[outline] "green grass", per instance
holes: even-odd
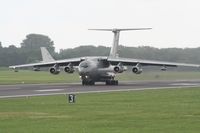
[[[25,70],[22,70],[18,72],[14,72],[11,70],[3,70],[1,71],[0,72],[0,84],[22,84],[39,83],[65,83],[78,82],[80,81],[79,76],[77,73],[73,74],[70,74],[62,73],[58,75],[53,75],[48,72],[42,71],[38,72]]]
[[[131,72],[127,72],[120,74],[122,75],[117,76],[117,79],[126,81],[137,80],[182,80],[186,79],[184,80],[193,79],[200,79],[200,72],[198,71],[185,71],[187,72],[181,71],[163,71],[165,72],[159,71],[151,71],[149,72],[143,72],[142,74],[136,75],[138,74],[134,74]]]
[[[21,70],[18,72],[14,72],[11,70],[0,69],[0,84],[21,84],[40,83],[63,83],[80,82],[80,79],[78,74],[77,73],[71,74],[69,74],[62,72],[58,75],[53,75],[46,71],[47,72],[43,71],[37,72],[25,70]],[[154,72],[143,72],[142,74],[138,75],[135,74],[131,72],[126,72],[117,75],[116,79],[124,81],[131,80],[135,81],[140,80],[168,80],[187,79],[200,79],[200,72],[196,71],[190,72],[186,72],[168,71],[164,72],[156,71]]]
[[[200,88],[189,88],[185,89],[178,89],[156,90],[137,91],[108,93],[84,94],[77,95],[76,104],[68,104],[65,95],[38,97],[6,99],[0,99],[0,132],[5,133],[59,133],[63,132],[68,133],[199,133],[200,129]]]

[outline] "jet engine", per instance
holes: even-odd
[[[124,70],[123,66],[115,66],[114,68],[114,72],[118,73],[122,73]]]
[[[136,66],[135,66],[132,68],[132,72],[136,74],[141,74],[142,73],[142,69]]]
[[[64,71],[68,73],[73,73],[74,71],[74,70],[73,66],[66,66],[65,68],[64,66]]]
[[[40,71],[40,68],[38,67],[33,67],[33,71]]]
[[[60,73],[60,69],[56,67],[51,67],[49,70],[51,74],[52,74],[56,75]]]
[[[167,69],[166,65],[165,67],[164,65],[162,68],[161,66],[161,71],[166,71]]]

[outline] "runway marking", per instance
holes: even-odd
[[[59,91],[63,91],[65,89],[47,89],[43,90],[36,90],[34,91],[43,92],[48,92]]]
[[[42,89],[53,88],[59,88],[68,87],[70,86],[41,86],[38,88]]]
[[[0,88],[0,90],[18,90],[22,88],[16,87],[11,87],[13,88],[8,87],[10,88],[6,87],[4,88]]]
[[[171,84],[169,85],[178,86],[196,86],[200,84],[190,83],[173,83],[175,84]]]
[[[84,91],[80,92],[82,91],[76,92],[70,92],[54,93],[50,93],[38,94],[22,95],[14,95],[4,96],[0,96],[0,98],[14,98],[25,97],[40,96],[46,96],[57,95],[61,95],[76,94],[80,94],[95,93],[100,93],[115,92],[131,91],[137,91],[150,90],[169,89],[173,89],[188,88],[188,87],[192,88],[199,87],[199,85],[197,86],[181,86],[175,87],[177,86],[169,87],[162,87],[146,88],[130,89],[124,89],[114,90],[110,90],[94,91]]]

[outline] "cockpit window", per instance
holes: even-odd
[[[80,67],[87,68],[88,67],[88,63],[86,62],[82,62],[80,65]]]

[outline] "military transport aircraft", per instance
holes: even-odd
[[[137,30],[148,30],[152,28],[136,28],[132,29],[88,29],[91,30],[112,31],[114,34],[113,44],[111,48],[110,55],[106,57],[105,56],[89,57],[84,57],[67,59],[59,60],[54,60],[47,50],[43,47],[41,50],[43,61],[37,63],[18,65],[10,66],[8,67],[17,70],[20,68],[29,67],[33,67],[33,70],[36,71],[40,70],[40,68],[45,67],[49,67],[49,70],[51,74],[59,74],[62,67],[66,73],[72,73],[76,70],[77,70],[79,74],[82,81],[82,85],[94,85],[96,81],[97,82],[105,82],[106,85],[118,85],[118,80],[114,79],[116,74],[119,73],[126,71],[127,67],[128,66],[132,66],[132,72],[136,74],[138,74],[142,73],[142,66],[160,66],[162,70],[166,70],[167,67],[173,67],[182,66],[195,67],[199,68],[200,66],[200,65],[196,64],[175,63],[171,62],[156,61],[148,60],[144,60],[128,58],[124,58],[118,57],[117,50],[118,48],[120,31]]]

